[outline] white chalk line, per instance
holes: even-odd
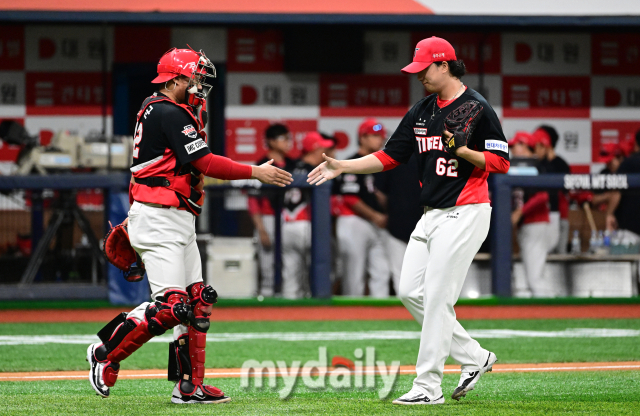
[[[306,341],[348,341],[371,340],[405,340],[420,339],[421,331],[389,331],[351,331],[329,332],[260,332],[238,333],[211,333],[207,335],[207,342],[233,342],[249,340]],[[536,338],[604,338],[627,337],[640,337],[640,330],[600,328],[569,328],[561,331],[545,331],[498,329],[477,329],[468,331],[470,336],[477,339]],[[67,344],[87,344],[98,342],[98,337],[94,335],[0,335],[0,345]],[[163,343],[172,341],[172,336],[167,334],[162,336],[152,338],[149,342],[158,342]]]

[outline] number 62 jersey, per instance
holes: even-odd
[[[508,144],[496,113],[482,96],[468,87],[463,94],[451,103],[441,102],[435,93],[426,97],[414,105],[404,117],[396,130],[387,142],[383,150],[374,154],[379,158],[387,170],[394,167],[399,163],[407,163],[414,152],[418,161],[421,186],[420,205],[435,208],[446,208],[455,206],[490,202],[488,192],[487,178],[490,172],[506,173],[509,166]],[[472,135],[468,145],[469,149],[484,152],[486,163],[485,170],[480,169],[461,157],[451,155],[444,150],[442,136],[444,121],[450,112],[469,100],[478,100],[484,108],[483,116]]]

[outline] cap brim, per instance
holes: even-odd
[[[331,140],[326,139],[324,140],[323,140],[318,143],[318,147],[327,148],[331,148],[335,146],[335,143]]]
[[[168,73],[163,73],[161,74],[160,74],[150,82],[155,83],[163,83],[172,79],[179,75],[176,75]]]
[[[412,63],[408,65],[401,69],[401,72],[405,73],[409,73],[412,74],[420,72],[428,67],[432,62],[424,63],[426,62],[412,62]]]

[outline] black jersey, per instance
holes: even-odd
[[[283,217],[285,221],[291,221],[310,220],[310,188],[287,187],[284,194],[283,213]],[[284,169],[295,175],[307,176],[315,167],[301,160],[290,161]]]
[[[563,158],[557,156],[552,160],[550,161],[545,158],[537,166],[540,174],[555,174],[562,173],[567,174],[571,173],[570,167]],[[555,212],[559,211],[559,201],[560,195],[563,191],[549,190],[549,203],[551,212]]]
[[[349,195],[356,196],[374,210],[382,213],[383,211],[376,196],[375,178],[374,174],[343,174],[334,179],[332,194],[337,195]],[[356,159],[363,156],[357,153],[347,159]]]
[[[640,191],[636,189],[622,190],[620,202],[615,212],[616,217],[619,229],[626,229],[640,235],[640,217],[638,214],[638,203],[640,200]],[[640,173],[640,153],[636,153],[631,155],[622,162],[616,173],[617,174],[627,174]]]
[[[492,153],[508,161],[509,157],[507,141],[495,111],[479,93],[468,88],[463,94],[450,104],[443,108],[438,107],[436,93],[424,98],[414,105],[404,117],[396,130],[387,142],[383,152],[399,163],[407,163],[411,155],[415,153],[418,159],[420,181],[422,185],[420,204],[434,208],[445,208],[460,205],[489,202],[487,181],[488,172],[479,169],[461,157],[452,156],[444,150],[441,136],[446,116],[468,100],[475,100],[480,102],[484,108],[483,115],[471,137],[468,147],[473,150]]]
[[[172,161],[165,166],[169,171],[202,157],[211,152],[205,141],[199,133],[197,124],[186,108],[170,101],[159,101],[147,106],[136,125],[134,140],[133,157],[131,169],[134,172],[173,156]],[[156,93],[157,97],[167,97],[160,93]],[[159,176],[162,172],[153,173]]]

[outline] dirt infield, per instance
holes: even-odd
[[[401,306],[378,307],[374,306],[317,306],[313,307],[240,307],[218,308],[214,310],[215,319],[219,321],[309,321],[334,320],[409,320],[413,319],[407,310]],[[550,306],[542,305],[520,306],[459,306],[455,308],[458,319],[583,319],[640,318],[640,304],[626,304],[624,305],[568,305]],[[111,320],[117,313],[130,310],[126,308],[99,308],[94,310],[84,309],[18,310],[0,310],[0,323],[33,322],[103,322]]]
[[[528,372],[588,371],[640,370],[640,362],[634,361],[632,362],[604,362],[582,363],[553,363],[531,364],[495,364],[492,372],[499,373]],[[0,373],[0,382],[7,381],[32,381],[84,379],[88,377],[87,371],[59,371],[57,372],[14,372]],[[166,370],[158,369],[150,370],[120,370],[119,379],[125,378],[136,379],[159,379],[167,377]],[[206,369],[205,378],[236,378],[242,376],[242,369],[236,368],[229,369]],[[415,366],[400,366],[399,374],[415,374]],[[460,366],[446,365],[444,373],[460,373]],[[367,368],[363,372],[368,373]]]

